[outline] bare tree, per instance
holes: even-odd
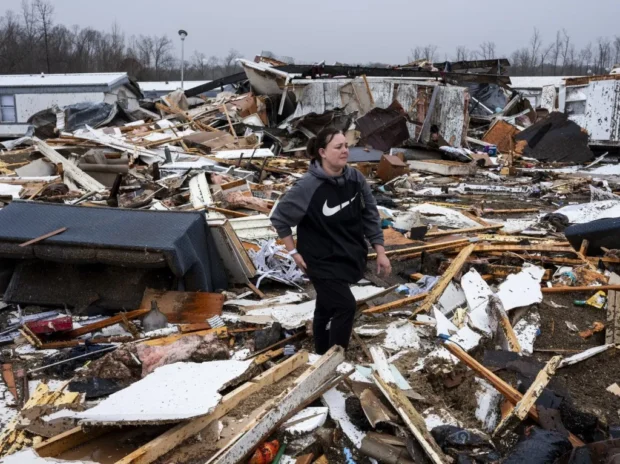
[[[555,46],[555,43],[550,43],[547,47],[543,48],[542,49],[540,53],[540,75],[544,75],[545,63],[547,59],[547,58],[552,52]]]
[[[620,64],[620,36],[615,36],[613,42],[614,53],[614,57],[613,64],[616,65]]]
[[[536,28],[534,28],[533,34],[530,40],[530,51],[529,55],[530,59],[529,68],[528,72],[533,72],[537,64],[537,60],[541,46],[542,46],[542,40],[540,35],[540,31]]]
[[[563,29],[562,47],[561,48],[562,64],[561,73],[563,76],[570,59],[570,66],[574,65],[574,52],[575,54],[574,46],[570,42],[570,37],[565,29]]]
[[[173,66],[174,59],[171,53],[172,49],[172,41],[165,35],[160,37],[154,36],[152,40],[153,46],[153,62],[155,74],[155,78],[159,79],[160,70]]]
[[[611,41],[607,38],[599,37],[597,40],[597,44],[596,48],[597,52],[597,55],[595,63],[595,72],[599,74],[603,74],[610,71],[611,52],[612,48]]]
[[[496,53],[495,51],[496,47],[494,42],[486,41],[480,45],[480,52],[479,56],[484,60],[489,60],[495,58]]]
[[[456,51],[455,61],[465,61],[469,60],[470,54],[470,52],[467,47],[463,46],[457,46]]]
[[[41,25],[44,42],[46,56],[47,72],[51,74],[51,68],[49,46],[49,35],[52,25],[52,19],[54,8],[51,3],[44,0],[35,0],[34,4],[38,15],[38,19]]]
[[[242,55],[238,51],[234,49],[230,49],[227,55],[223,58],[222,62],[222,66],[225,73],[225,75],[229,75],[235,72],[238,68],[237,59],[242,58]]]

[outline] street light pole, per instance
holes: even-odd
[[[188,34],[186,31],[181,29],[178,32],[182,42],[182,47],[181,78],[181,90],[184,90],[184,41]]]

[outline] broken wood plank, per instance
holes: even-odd
[[[34,137],[35,145],[40,152],[54,164],[61,164],[64,172],[66,174],[73,180],[89,191],[99,192],[107,189],[105,186],[93,178],[63,156],[40,139]]]
[[[88,442],[113,430],[111,427],[93,427],[86,430],[79,426],[35,445],[34,449],[40,457],[55,457],[78,446]]]
[[[363,310],[362,313],[367,314],[375,314],[385,312],[390,310],[395,309],[417,302],[425,299],[429,294],[427,293],[423,293],[421,294],[412,296],[401,299],[388,303],[381,305],[379,305],[369,309]]]
[[[393,285],[377,293],[373,294],[369,296],[356,301],[358,308],[366,304],[370,301],[376,298],[378,298],[386,295],[390,293],[395,290],[398,286],[399,285]]]
[[[223,214],[229,216],[236,218],[247,217],[251,216],[250,214],[223,208],[211,206],[207,206],[203,209],[205,209]],[[198,209],[202,209],[204,208],[200,208]]]
[[[443,246],[439,246],[425,251],[402,255],[395,257],[396,260],[400,261],[410,259],[414,259],[420,257],[424,253],[435,253],[453,251],[457,253],[463,248],[469,244],[467,243],[458,243],[460,244],[455,244]]]
[[[538,208],[520,208],[515,209],[484,209],[481,213],[485,215],[502,214],[511,214],[532,213],[536,213],[541,210]]]
[[[221,315],[222,310],[225,299],[224,295],[219,293],[197,292],[165,291],[151,289],[147,288],[144,293],[141,305],[142,308],[150,308],[153,301],[155,301],[159,310],[168,318],[168,322],[173,323],[204,323],[208,319],[217,315]]]
[[[303,374],[296,380],[294,384],[273,400],[266,404],[256,419],[250,423],[221,450],[210,459],[207,463],[222,464],[236,464],[240,462],[280,424],[293,414],[311,397],[333,376],[337,368],[344,360],[344,350],[338,346],[334,346]]]
[[[426,298],[418,308],[414,311],[414,315],[421,312],[428,312],[439,299],[451,281],[461,269],[473,251],[476,246],[474,243],[464,248],[452,262],[444,273],[433,287]]]
[[[457,240],[442,242],[413,247],[405,248],[397,250],[391,250],[385,252],[387,256],[399,255],[432,250],[439,247],[444,247],[449,245],[464,244],[470,243],[470,239],[465,238]],[[371,253],[366,256],[370,259],[375,259],[377,255],[376,253]]]
[[[2,366],[2,375],[4,382],[6,386],[13,396],[14,399],[17,403],[18,399],[18,395],[16,386],[15,381],[15,377],[13,372],[13,368],[12,364],[8,363],[4,363]]]
[[[302,351],[256,377],[224,396],[216,408],[209,414],[192,420],[186,423],[179,424],[117,462],[115,464],[149,464],[202,430],[212,422],[219,419],[227,414],[241,402],[265,387],[276,383],[298,368],[308,363],[308,352]]]
[[[489,297],[489,305],[491,309],[495,314],[498,320],[498,323],[504,334],[509,350],[513,352],[520,353],[522,350],[511,323],[501,301],[497,295],[494,294]]]
[[[479,377],[483,378],[493,385],[504,397],[515,406],[523,397],[521,393],[485,367],[454,343],[448,341],[443,345],[448,351],[476,373]],[[569,434],[569,439],[574,447],[584,446],[584,444],[576,435]],[[536,407],[531,407],[529,411],[529,416],[538,423],[539,417]]]
[[[67,229],[68,228],[64,227],[48,233],[28,241],[20,244],[19,246],[21,247],[25,247],[39,242],[51,237],[58,235],[66,231]]]
[[[138,309],[138,310],[116,315],[102,321],[87,325],[83,327],[69,331],[62,335],[68,338],[76,338],[82,335],[93,332],[112,325],[122,322],[125,318],[129,320],[140,317],[148,313],[151,309]]]
[[[589,245],[589,241],[585,239],[583,239],[580,247],[579,254],[581,255],[585,258],[587,255],[587,253]]]
[[[562,358],[561,356],[554,356],[537,375],[534,381],[521,399],[495,429],[493,435],[497,437],[502,437],[508,432],[514,430],[527,416],[531,408],[534,407],[535,403],[540,396],[555,373]]]
[[[524,251],[545,252],[556,252],[578,254],[575,250],[569,247],[565,247],[541,245],[516,245],[503,244],[499,245],[477,245],[475,249],[475,253],[484,252]]]
[[[578,286],[572,287],[568,286],[548,287],[542,287],[542,293],[559,293],[582,292],[594,292],[610,290],[620,290],[620,285],[600,285],[598,286]]]
[[[424,419],[415,408],[407,396],[396,385],[388,363],[384,353],[380,348],[374,347],[372,349],[373,359],[376,371],[373,372],[373,379],[376,385],[401,417],[415,438],[420,444],[427,455],[434,464],[441,464],[449,462],[443,452],[427,429]]]
[[[213,329],[203,330],[195,332],[184,333],[176,334],[165,337],[151,339],[140,342],[142,344],[149,346],[162,346],[171,344],[187,336],[199,336],[203,337],[209,334],[213,334],[219,338],[228,338],[228,331],[226,326]]]
[[[266,297],[267,296],[254,285],[250,282],[249,282],[246,284],[250,290],[254,293],[261,299],[265,299]]]
[[[524,267],[518,266],[497,265],[491,264],[484,264],[483,270],[490,274],[494,277],[506,277],[511,274],[515,274],[521,272]],[[551,269],[546,269],[544,274],[541,280],[551,280]]]
[[[434,232],[430,232],[426,234],[425,238],[429,238],[460,234],[475,233],[490,230],[497,230],[504,227],[503,223],[498,225],[494,225],[475,227],[460,229],[447,230],[443,231]]]
[[[261,354],[269,351],[274,348],[306,335],[306,332],[302,331],[291,336],[277,342],[259,351],[254,353],[246,358],[244,359],[251,359]]]

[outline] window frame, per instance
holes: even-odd
[[[16,102],[16,98],[15,94],[0,94],[0,124],[18,124],[17,117]],[[14,121],[5,121],[3,117],[3,110],[6,108],[12,108],[14,112]],[[12,97],[12,105],[4,105],[2,101],[4,97],[8,97]]]

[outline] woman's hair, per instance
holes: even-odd
[[[318,151],[322,148],[324,149],[332,140],[335,135],[344,133],[342,131],[332,127],[333,128],[328,127],[320,131],[317,136],[313,137],[308,141],[306,151],[311,157],[313,161],[321,162],[321,158]]]

